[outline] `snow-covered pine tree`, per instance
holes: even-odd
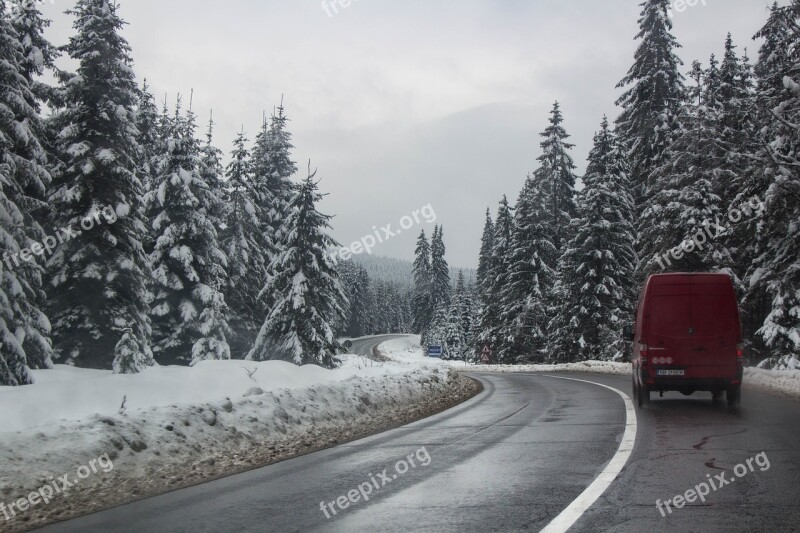
[[[372,287],[373,291],[373,310],[372,323],[375,333],[389,333],[390,311],[387,293],[387,283],[383,280],[376,280]]]
[[[207,176],[210,169],[203,164],[200,145],[195,136],[195,119],[191,111],[182,116],[179,101],[175,111],[173,135],[166,145],[168,151],[156,157],[156,174],[152,190],[145,197],[145,202],[156,215],[152,223],[156,234],[155,247],[151,255],[154,280],[154,297],[151,310],[154,326],[154,352],[162,364],[194,364],[203,360],[230,359],[230,350],[227,340],[230,331],[228,325],[229,311],[221,290],[226,281],[227,257],[219,245],[217,229],[222,226],[222,191],[218,188],[219,178],[211,179]]]
[[[154,172],[153,165],[153,157],[164,149],[159,146],[160,141],[158,127],[159,118],[154,96],[150,91],[145,78],[138,99],[135,123],[138,131],[137,142],[140,148],[139,156],[137,160],[143,186],[145,193],[151,189]]]
[[[23,56],[20,66],[20,72],[31,90],[25,95],[27,103],[37,114],[37,119],[29,121],[29,127],[35,135],[40,146],[45,152],[46,167],[40,166],[28,170],[40,174],[40,179],[47,185],[50,181],[50,176],[47,172],[53,173],[58,167],[54,148],[56,133],[50,126],[50,121],[41,115],[43,106],[57,107],[60,102],[57,89],[43,81],[43,76],[48,73],[60,74],[54,65],[61,52],[44,37],[44,33],[52,21],[44,18],[37,6],[42,2],[35,0],[12,0],[10,18],[12,26],[17,33]],[[36,183],[31,183],[25,193],[39,201],[37,206],[32,205],[28,208],[39,223],[44,224],[49,221],[50,213],[46,208],[41,208],[45,203],[44,190]]]
[[[226,172],[226,200],[227,214],[226,227],[222,234],[223,246],[228,258],[229,274],[226,290],[226,300],[232,312],[231,326],[236,340],[231,342],[234,354],[243,357],[252,346],[259,327],[267,313],[265,302],[254,288],[261,287],[266,280],[267,255],[269,251],[261,226],[265,209],[253,187],[253,176],[251,156],[247,146],[247,139],[242,131],[237,135]]]
[[[403,285],[398,285],[398,289],[400,300],[399,304],[400,308],[400,327],[397,332],[404,333],[412,333],[413,314],[412,310],[413,296],[413,291],[405,286]]]
[[[682,107],[678,117],[679,130],[674,133],[675,139],[662,156],[662,164],[653,171],[653,185],[637,224],[640,229],[637,248],[643,254],[641,268],[645,274],[667,271],[713,271],[724,270],[736,278],[732,268],[733,260],[726,244],[725,218],[727,212],[715,191],[720,180],[733,180],[733,175],[723,167],[728,153],[717,142],[719,100],[716,95],[719,89],[719,79],[712,61],[711,70],[704,73],[698,62],[694,62],[690,73],[695,82],[689,93],[690,97]],[[677,245],[682,247],[681,254],[670,253]]]
[[[800,22],[800,0],[793,0],[788,6],[775,9],[768,24],[768,32],[760,31],[761,37],[769,37],[764,44],[772,47],[772,54],[765,56],[769,49],[761,49],[758,71],[764,76],[759,81],[758,104],[767,120],[762,129],[763,145],[755,155],[757,165],[763,165],[762,174],[766,187],[763,193],[764,211],[755,239],[758,243],[750,283],[751,287],[764,287],[771,300],[771,309],[759,331],[769,349],[769,356],[761,365],[767,367],[797,367],[800,363],[800,259],[800,155],[800,35],[796,30]],[[775,16],[785,22],[772,21]],[[769,28],[770,23],[775,23],[776,28]]]
[[[414,286],[413,315],[414,313],[413,331],[421,335],[423,344],[425,344],[428,330],[433,319],[434,310],[432,296],[432,282],[431,247],[423,229],[417,240],[417,245],[415,251],[415,259],[413,265]]]
[[[141,372],[154,365],[152,355],[144,352],[128,327],[124,332],[120,340],[115,348],[115,356],[112,365],[113,374],[136,374]]]
[[[500,298],[507,283],[510,264],[510,254],[512,235],[514,224],[514,215],[508,203],[506,196],[503,196],[498,209],[494,225],[494,232],[491,268],[489,272],[488,291],[484,303],[480,320],[480,333],[477,338],[479,351],[484,345],[488,345],[495,354],[503,348],[503,339],[501,335],[501,314],[503,310],[503,303]]]
[[[752,83],[751,68],[746,58],[738,58],[731,34],[726,36],[724,56],[719,71],[718,97],[719,105],[716,110],[717,143],[724,148],[725,158],[719,161],[720,169],[726,174],[715,182],[715,191],[722,200],[723,205],[732,206],[739,191],[738,185],[740,170],[747,167],[749,160],[740,154],[752,152],[749,148],[758,134],[755,119],[752,113],[754,88]],[[739,274],[743,279],[745,272],[740,270]],[[707,88],[711,85],[706,83]]]
[[[732,37],[729,32],[726,38],[717,81],[710,66],[706,73],[705,88],[706,100],[714,103],[705,105],[712,113],[716,151],[709,154],[709,166],[715,169],[713,186],[723,208],[736,210],[755,195],[762,197],[764,189],[759,186],[755,192],[750,190],[750,185],[762,184],[763,166],[754,168],[749,155],[759,150],[762,144],[758,123],[762,122],[755,104],[752,69],[746,56],[741,59],[737,56]],[[743,220],[731,225],[730,234],[725,236],[725,244],[735,262],[731,266],[735,274],[734,279],[745,280],[750,276],[757,243],[753,238],[761,221],[752,213],[743,215]],[[743,333],[748,353],[753,355],[764,350],[764,346],[756,334],[768,312],[769,302],[762,287],[756,288],[748,293],[743,285],[739,284]],[[716,99],[709,94],[712,90],[716,92]],[[752,170],[755,175],[750,175],[748,170]]]
[[[492,256],[494,232],[494,225],[490,210],[487,206],[486,215],[486,219],[483,231],[478,261],[477,278],[477,283],[482,301],[484,301],[489,288],[490,273],[492,264]]]
[[[452,300],[448,313],[445,340],[447,351],[444,355],[446,359],[455,360],[463,360],[466,349],[466,335],[463,328],[461,311],[462,309],[460,299],[457,297]]]
[[[613,360],[620,359],[624,352],[621,331],[624,323],[632,316],[634,299],[634,274],[637,262],[634,246],[634,204],[630,189],[627,167],[622,151],[604,116],[600,131],[596,134],[583,181],[585,186],[579,197],[580,216],[577,222],[576,235],[567,246],[559,261],[556,307],[557,312],[548,329],[551,356],[554,361],[563,362],[592,359]]]
[[[674,51],[681,47],[672,33],[672,20],[669,15],[670,0],[646,0],[641,3],[642,11],[638,22],[640,29],[635,39],[642,40],[634,55],[634,63],[626,75],[618,84],[618,88],[627,88],[616,103],[624,109],[616,121],[616,130],[625,147],[630,166],[637,204],[642,203],[647,189],[650,184],[650,175],[654,168],[661,164],[661,156],[670,142],[670,132],[674,127],[674,118],[684,98],[683,78],[679,70],[682,63]]]
[[[472,329],[473,309],[474,304],[472,287],[467,287],[464,275],[463,270],[460,270],[456,280],[456,284],[455,299],[458,303],[461,327],[464,337],[464,349],[471,345],[470,338]]]
[[[753,37],[762,41],[759,51],[758,59],[754,69],[758,80],[758,93],[762,96],[768,93],[772,95],[782,90],[783,86],[782,82],[786,67],[790,62],[789,57],[790,51],[786,46],[788,41],[792,39],[791,16],[787,16],[787,11],[776,2],[771,5],[769,17],[765,24]]]
[[[443,226],[436,226],[431,241],[431,297],[434,308],[442,307],[449,310],[451,299],[451,280],[449,270],[449,266],[445,258],[445,254],[446,250],[443,238]]]
[[[246,359],[259,361],[278,359],[291,361],[299,365],[312,363],[331,369],[339,363],[335,353],[340,349],[331,324],[344,315],[343,305],[347,298],[341,285],[336,268],[327,251],[339,245],[328,233],[331,217],[317,211],[316,204],[324,197],[318,191],[315,173],[309,174],[290,203],[288,213],[280,232],[282,252],[270,263],[268,279],[261,293],[275,294],[275,303],[264,323],[253,347]]]
[[[337,338],[339,337],[348,336],[348,332],[351,316],[351,307],[352,297],[357,281],[357,265],[351,260],[337,262],[336,266],[341,285],[348,301],[343,307],[343,316],[333,324],[334,331]],[[355,337],[360,335],[352,335]]]
[[[505,282],[500,289],[500,335],[502,342],[495,351],[497,361],[507,363],[543,360],[548,336],[547,328],[552,289],[555,282],[555,267],[558,255],[551,226],[552,212],[547,202],[553,198],[544,192],[549,184],[540,180],[545,175],[528,175],[516,205],[510,243],[507,253],[508,263]]]
[[[736,179],[728,194],[731,198],[728,205],[738,206],[754,200],[763,201],[770,182],[769,173],[764,170],[772,166],[764,147],[769,141],[769,129],[764,127],[775,120],[769,101],[783,90],[783,80],[788,68],[787,44],[792,38],[791,20],[774,2],[767,21],[754,37],[763,41],[758,54],[758,61],[755,67],[756,77],[746,57],[741,61],[739,83],[741,92],[748,93],[741,107],[741,112],[745,117],[738,133],[732,125],[731,141],[726,144],[736,173]],[[748,359],[755,362],[768,358],[770,350],[764,343],[764,338],[758,334],[772,308],[772,298],[767,292],[766,283],[749,283],[758,270],[756,260],[764,251],[764,241],[753,236],[758,236],[762,222],[761,216],[749,216],[732,227],[732,251],[737,259],[737,273],[745,283],[747,289],[741,301],[742,324],[745,349]],[[768,359],[765,364],[769,366],[774,360]],[[758,86],[753,89],[754,81]]]
[[[39,307],[42,297],[41,263],[28,249],[44,235],[41,228],[32,215],[32,211],[42,205],[41,201],[49,175],[46,168],[46,155],[38,136],[40,123],[31,87],[25,75],[24,52],[19,36],[9,20],[4,1],[0,0],[0,77],[0,251],[2,258],[0,269],[0,386],[15,386],[33,383],[29,368],[50,368],[52,352],[50,337],[50,323]]]
[[[200,173],[204,180],[212,187],[216,189],[224,189],[226,185],[225,176],[225,171],[222,164],[223,152],[214,145],[214,128],[216,124],[213,119],[213,109],[210,115],[205,137],[205,142],[200,144]],[[192,119],[195,117],[189,111]]]
[[[57,355],[61,362],[96,368],[111,368],[114,350],[125,328],[131,328],[131,334],[145,353],[149,353],[150,327],[147,311],[146,285],[150,273],[141,240],[146,231],[140,213],[141,182],[136,174],[139,147],[136,141],[135,112],[137,92],[129,46],[120,33],[125,23],[117,14],[118,4],[109,0],[78,0],[73,10],[75,34],[63,49],[78,63],[78,70],[61,89],[65,105],[55,116],[52,122],[59,132],[56,149],[63,166],[49,194],[54,227],[71,228],[76,234],[59,246],[48,262],[51,282],[48,301]],[[100,221],[92,229],[78,233],[83,221],[92,219]],[[99,220],[99,212],[112,215]]]
[[[369,316],[371,309],[369,300],[370,292],[370,278],[366,270],[363,266],[359,266],[357,270],[355,282],[350,296],[349,294],[351,315],[348,331],[349,335],[358,337],[366,334],[369,328]]]
[[[364,327],[364,335],[370,335],[378,333],[377,322],[377,313],[378,305],[375,285],[372,281],[367,285],[366,292],[366,302],[367,316],[365,316]]]
[[[291,178],[297,171],[297,167],[291,156],[291,134],[287,128],[288,119],[284,113],[283,101],[272,115],[269,122],[264,118],[262,128],[256,138],[252,153],[253,185],[261,207],[262,230],[264,238],[270,247],[269,252],[270,259],[278,251],[278,246],[283,237],[280,232],[288,212],[288,206],[295,194],[296,187]],[[266,295],[268,302],[272,295]]]
[[[721,107],[721,83],[719,65],[716,55],[712,53],[709,61],[709,65],[702,75],[702,85],[700,86],[699,93],[702,97],[700,101],[716,111]],[[686,94],[690,101],[693,100],[691,90]]]
[[[38,7],[41,0],[11,0],[11,22],[18,35],[20,44],[22,48],[23,59],[21,63],[21,72],[28,83],[37,103],[31,105],[39,112],[41,103],[55,104],[59,101],[55,96],[55,89],[42,80],[41,76],[47,72],[56,72],[55,61],[60,55],[60,51],[45,38],[44,33],[51,23],[49,19],[44,18]]]
[[[554,103],[548,126],[540,135],[545,139],[541,142],[542,154],[538,159],[539,166],[534,175],[539,184],[538,186],[545,197],[547,212],[544,222],[550,234],[549,239],[560,254],[562,245],[572,237],[569,233],[570,222],[577,214],[577,207],[574,199],[576,178],[574,173],[575,165],[568,151],[575,146],[565,141],[570,137],[562,125],[564,120],[558,102]],[[554,263],[549,265],[552,268],[556,267]]]
[[[443,359],[449,359],[448,334],[448,329],[450,314],[450,308],[440,305],[435,308],[426,337],[422,344],[424,346],[428,345],[441,346]]]

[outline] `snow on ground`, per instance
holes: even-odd
[[[419,342],[419,336],[411,336],[402,338],[390,340],[379,345],[378,350],[392,359],[399,364],[407,366],[419,366],[423,368],[440,367],[480,372],[588,372],[621,375],[630,374],[630,364],[598,361],[589,361],[578,363],[556,364],[504,365],[482,365],[453,360],[442,360],[425,356]]]
[[[100,508],[288,457],[423,416],[436,406],[452,405],[464,399],[469,381],[444,368],[378,363],[362,356],[344,356],[342,367],[331,371],[314,366],[299,367],[285,362],[207,361],[192,367],[157,367],[136,375],[114,375],[109,372],[60,366],[53,370],[35,372],[36,385],[0,389],[0,503],[13,502],[65,474],[74,481],[79,468],[107,454],[114,468],[80,480],[80,491],[60,496],[48,505],[31,508],[24,516],[32,522],[16,522],[13,530],[68,517],[78,509]],[[119,410],[124,396],[126,400],[124,413]]]
[[[796,397],[800,397],[800,370],[770,370],[754,368],[746,368],[743,381],[746,387],[750,385],[760,388]]]
[[[299,366],[283,361],[254,362],[244,361],[202,361],[192,368],[179,366],[153,367],[138,375],[113,375],[111,371],[80,369],[58,364],[53,370],[33,370],[35,384],[23,387],[0,387],[0,434],[56,423],[61,420],[79,421],[93,415],[112,415],[118,412],[124,399],[127,412],[134,412],[141,409],[193,404],[242,396],[251,387],[258,387],[265,391],[275,391],[281,389],[298,389],[344,381],[355,376],[374,377],[401,371],[397,365],[380,366],[369,359],[357,356],[345,356],[343,367],[330,371],[314,365]]]
[[[560,364],[502,365],[488,365],[466,364],[462,361],[445,361],[425,356],[419,342],[419,336],[411,336],[403,338],[390,340],[379,345],[378,349],[399,364],[407,366],[417,365],[421,367],[443,367],[476,372],[520,372],[527,373],[538,372],[542,373],[559,372],[581,372],[620,375],[628,375],[632,372],[630,363],[594,361]],[[755,387],[800,398],[800,370],[789,369],[785,370],[769,370],[754,368],[746,368],[744,378],[745,387]]]

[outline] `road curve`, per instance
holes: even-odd
[[[410,335],[398,334],[388,334],[386,335],[381,335],[351,339],[352,345],[349,351],[355,354],[371,357],[373,356],[373,350],[379,345],[384,342],[395,339],[409,336]]]
[[[589,383],[528,374],[478,374],[485,388],[482,394],[450,410],[391,431],[298,458],[52,526],[46,531],[220,532],[283,531],[538,531],[570,505],[596,478],[619,449],[626,421],[624,400],[612,390]],[[572,531],[636,531],[659,530],[694,531],[789,531],[800,522],[800,506],[796,497],[800,452],[794,447],[800,436],[797,421],[799,401],[747,390],[740,410],[734,413],[704,397],[654,399],[650,408],[639,411],[635,450],[619,476],[574,525]],[[763,451],[769,455],[770,470],[753,472],[709,495],[704,504],[692,504],[663,518],[654,505],[705,481],[707,473],[717,474]],[[360,497],[343,510],[336,506],[320,507],[374,481],[377,487],[366,502]],[[604,384],[628,392],[630,377],[560,374]],[[399,475],[397,464],[415,454],[416,466]]]

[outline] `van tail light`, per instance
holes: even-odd
[[[642,365],[646,365],[648,361],[649,353],[649,346],[644,344],[643,343],[640,347],[640,353],[641,363]]]
[[[737,361],[739,364],[743,364],[743,352],[744,352],[742,344],[737,344],[736,351],[737,357]]]

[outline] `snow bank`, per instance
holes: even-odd
[[[744,378],[745,387],[752,385],[756,386],[760,388],[796,397],[800,397],[800,370],[769,370],[754,368],[746,368]]]
[[[626,363],[599,361],[585,361],[576,363],[554,364],[505,365],[468,365],[469,370],[479,372],[517,372],[540,373],[565,372],[574,372],[595,373],[617,375],[630,375],[631,371],[631,367],[630,363]]]
[[[143,404],[122,414],[95,414],[78,421],[49,422],[31,430],[3,433],[0,443],[0,502],[10,502],[39,489],[53,478],[68,474],[74,480],[79,467],[107,454],[113,464],[112,471],[95,473],[66,495],[61,494],[48,504],[28,509],[23,519],[4,524],[14,530],[23,529],[230,474],[386,429],[454,405],[478,391],[476,384],[447,369],[402,369],[397,365],[369,365],[363,358],[349,357],[342,369],[331,371],[271,363],[263,364],[251,378],[234,363],[203,365],[191,380],[195,369],[162,368],[135,379],[118,380],[106,373],[77,371],[62,368],[33,386],[53,406],[48,387],[69,382],[69,376],[81,381],[81,388],[97,387],[116,398],[127,392],[132,400]],[[206,401],[193,404],[161,405],[170,398],[190,399],[194,393],[207,397]],[[72,413],[86,412],[87,399]],[[182,379],[191,381],[191,387],[173,376],[182,373]],[[20,392],[4,391],[3,395],[11,398]],[[80,391],[80,396],[95,398],[89,391]],[[230,376],[220,375],[222,371],[238,370]],[[229,394],[211,402],[209,397]],[[145,399],[148,391],[158,398]],[[113,391],[112,385],[127,387]],[[269,392],[259,385],[275,388]],[[288,382],[294,389],[282,387]],[[176,391],[165,391],[175,385]]]
[[[345,356],[342,368],[329,370],[313,365],[299,366],[281,361],[256,362],[242,361],[202,361],[193,367],[173,366],[154,367],[136,375],[114,375],[109,371],[82,369],[60,365],[51,370],[34,370],[35,385],[20,387],[0,387],[0,434],[43,426],[65,420],[79,421],[94,415],[112,415],[118,412],[124,400],[126,412],[131,413],[141,409],[189,404],[240,396],[252,387],[258,387],[265,391],[275,391],[281,389],[297,389],[343,381],[357,375],[365,377],[378,376],[401,371],[399,367],[390,365],[380,366],[365,358],[357,356]]]
[[[588,372],[619,375],[630,374],[630,363],[623,363],[596,361],[589,361],[577,363],[555,364],[505,365],[486,365],[467,363],[462,361],[442,360],[425,356],[419,342],[419,336],[410,336],[403,338],[390,340],[379,345],[378,350],[392,359],[394,363],[403,366],[417,366],[423,368],[451,368],[457,370],[477,372]]]

